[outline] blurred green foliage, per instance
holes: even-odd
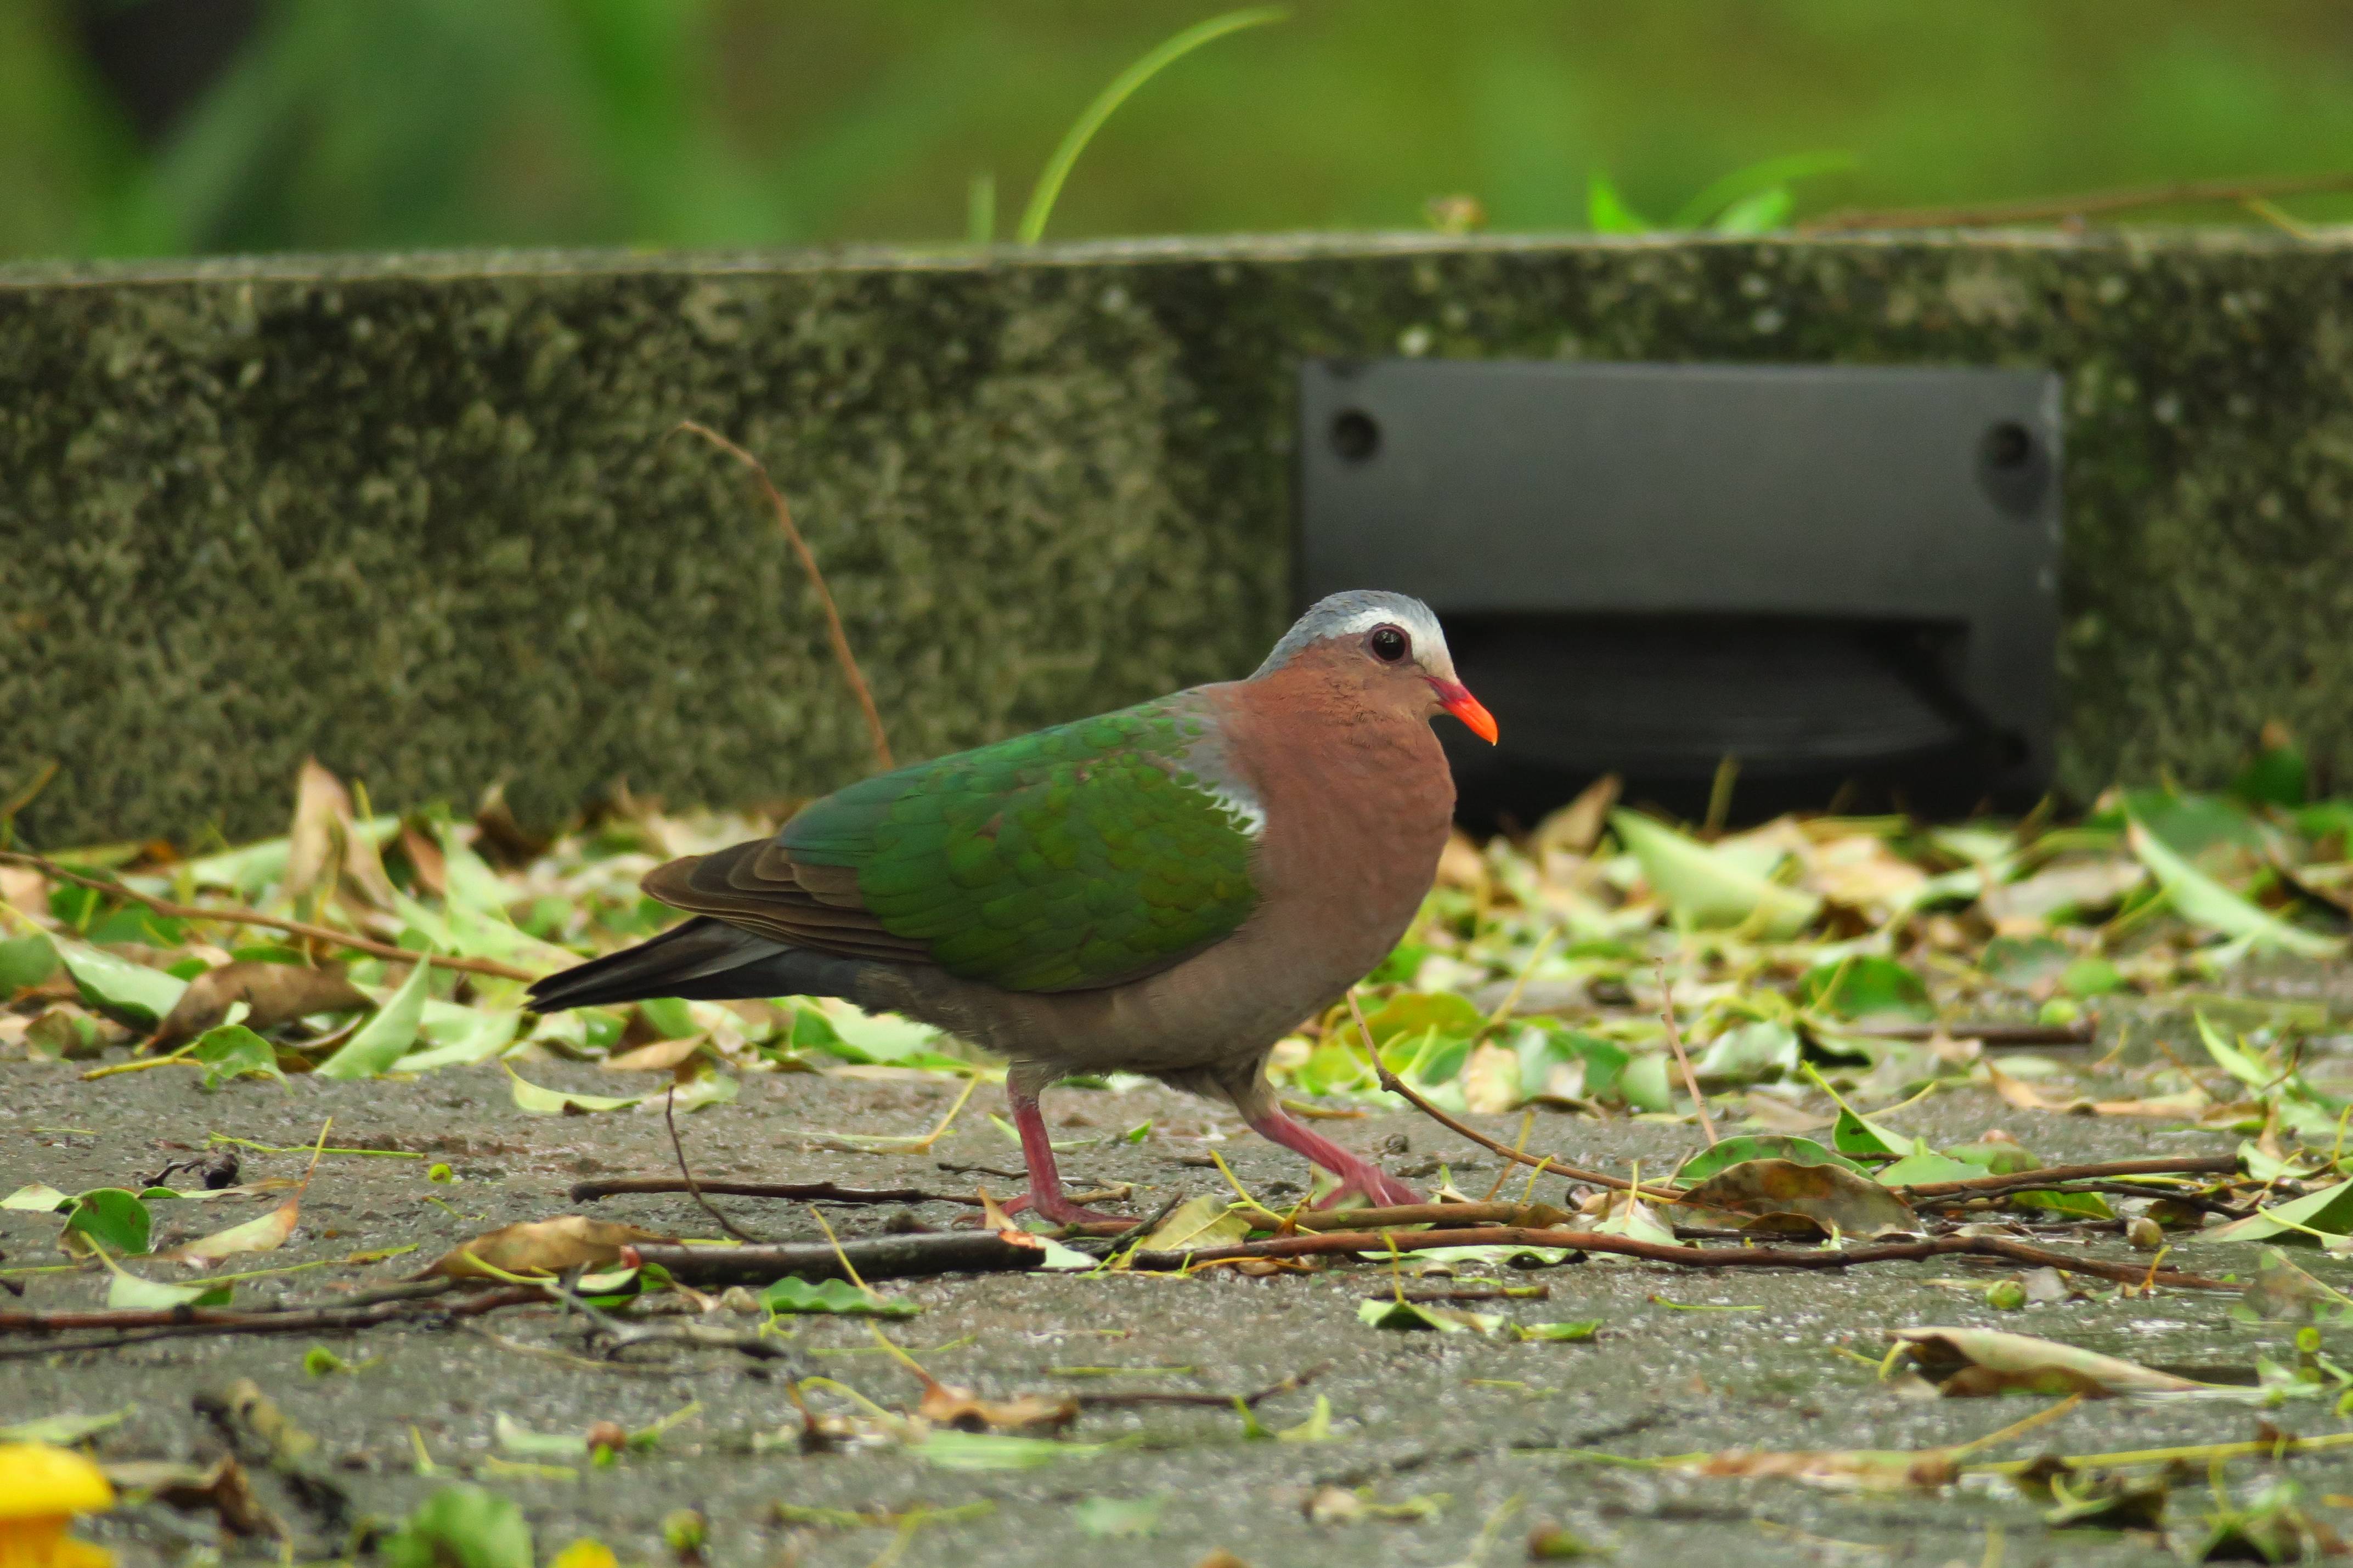
[[[1124,68],[1219,5],[1170,0],[271,0],[257,37],[202,100],[153,145],[143,144],[76,43],[84,7],[172,5],[178,0],[7,0],[0,5],[0,256],[101,255],[461,245],[759,246],[859,240],[960,241],[976,177],[1021,194],[1083,107]],[[1422,226],[1432,197],[1469,195],[1500,230],[1576,229],[1625,214],[1668,220],[1729,173],[1798,155],[1849,155],[1790,186],[1797,217],[1834,208],[1983,201],[2185,178],[2319,173],[2353,166],[2353,12],[2337,0],[1975,0],[1964,6],[1872,0],[1302,0],[1286,21],[1208,46],[1155,78],[1102,128],[1061,194],[1053,236]],[[1788,220],[1791,202],[1765,191],[1724,223],[1751,229]],[[2353,216],[2353,198],[2326,195],[2290,204],[2306,219]],[[2233,208],[2136,215],[2252,221]]]

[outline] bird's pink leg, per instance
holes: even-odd
[[[1342,1185],[1317,1206],[1327,1207],[1352,1194],[1360,1194],[1377,1205],[1413,1205],[1422,1201],[1413,1189],[1373,1163],[1356,1155],[1276,1110],[1249,1123],[1261,1135],[1295,1152],[1340,1178]]]
[[[1057,1165],[1038,1097],[1008,1087],[1008,1108],[1019,1136],[1029,1180],[1029,1193],[1003,1205],[1009,1214],[1027,1207],[1059,1226],[1118,1219],[1070,1202],[1064,1196]]]

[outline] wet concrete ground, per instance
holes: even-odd
[[[2000,1273],[1951,1259],[1831,1274],[1705,1274],[1601,1259],[1514,1277],[1550,1287],[1549,1300],[1482,1304],[1520,1321],[1602,1319],[1601,1338],[1582,1345],[1378,1331],[1358,1323],[1356,1303],[1389,1284],[1385,1265],[1269,1278],[963,1277],[890,1284],[924,1310],[889,1328],[941,1377],[991,1395],[1124,1387],[1243,1392],[1320,1366],[1315,1382],[1260,1408],[1271,1429],[1305,1423],[1320,1394],[1332,1406],[1328,1441],[1248,1441],[1230,1410],[1162,1408],[1084,1415],[1071,1437],[1128,1445],[1022,1472],[945,1471],[902,1450],[749,1453],[751,1436],[797,1427],[783,1376],[713,1350],[648,1375],[554,1363],[460,1332],[394,1328],[340,1337],[212,1338],[0,1363],[0,1420],[138,1406],[97,1443],[107,1458],[204,1458],[219,1450],[191,1396],[249,1377],[308,1432],[361,1512],[397,1518],[444,1480],[417,1475],[410,1428],[442,1467],[481,1466],[501,1412],[533,1430],[577,1432],[602,1419],[636,1428],[700,1401],[657,1451],[566,1480],[481,1475],[525,1509],[543,1557],[581,1533],[602,1537],[625,1561],[670,1562],[659,1521],[681,1506],[705,1513],[713,1563],[871,1564],[893,1547],[889,1529],[818,1530],[776,1522],[776,1503],[863,1510],[993,1503],[991,1512],[914,1532],[901,1563],[1192,1565],[1220,1548],[1249,1565],[1515,1563],[1535,1523],[1560,1523],[1623,1563],[2116,1563],[2175,1561],[2157,1537],[2052,1531],[2006,1482],[1883,1498],[1589,1463],[1561,1449],[1651,1457],[1724,1447],[1908,1448],[1973,1439],[2050,1402],[1916,1398],[1844,1352],[1878,1358],[1888,1328],[1930,1324],[1999,1326],[2163,1365],[2251,1368],[2258,1352],[2291,1358],[2292,1326],[2233,1321],[2234,1296],[2176,1293],[1992,1311],[1976,1289]],[[516,1110],[496,1064],[405,1082],[242,1081],[208,1095],[176,1068],[80,1084],[71,1065],[1,1065],[0,1187],[132,1185],[214,1131],[275,1145],[307,1144],[332,1114],[333,1144],[403,1148],[428,1160],[327,1157],[304,1199],[301,1227],[286,1248],[227,1267],[271,1267],[413,1243],[419,1251],[374,1267],[323,1268],[243,1286],[240,1300],[315,1298],[388,1281],[491,1226],[577,1211],[691,1236],[715,1230],[687,1198],[629,1197],[575,1206],[565,1190],[585,1175],[666,1173],[671,1155],[659,1114],[535,1118]],[[941,1171],[939,1162],[1018,1169],[1016,1148],[986,1120],[987,1089],[930,1154],[886,1156],[810,1149],[797,1132],[919,1133],[946,1107],[951,1085],[753,1075],[738,1101],[681,1122],[699,1172],[756,1178],[1011,1191],[1016,1183]],[[1153,1120],[1151,1137],[1066,1154],[1077,1183],[1132,1182],[1137,1212],[1223,1184],[1196,1161],[1213,1147],[1264,1197],[1295,1195],[1302,1168],[1200,1103],[1160,1089],[1050,1096],[1059,1137],[1094,1138]],[[2251,1438],[2262,1419],[2306,1436],[2346,1429],[2325,1400],[2260,1412],[2240,1404],[2088,1404],[1991,1458]],[[2021,1111],[1969,1090],[1938,1095],[1892,1120],[1938,1142],[2003,1126],[2050,1162],[2229,1151],[2232,1135]],[[1613,1167],[1666,1168],[1697,1145],[1693,1129],[1542,1115],[1531,1146]],[[911,1406],[920,1390],[855,1321],[806,1318],[795,1342],[815,1369],[892,1406]],[[1324,1125],[1365,1151],[1402,1136],[1410,1151],[1388,1161],[1427,1184],[1436,1157],[1474,1193],[1494,1179],[1494,1160],[1426,1121],[1398,1114]],[[189,1561],[209,1521],[149,1506],[93,1527],[132,1563]],[[2321,1500],[2353,1490],[2353,1453],[2231,1467],[2242,1496],[2271,1474],[2297,1478],[2316,1513],[2353,1529],[2353,1515]],[[1435,1518],[1314,1524],[1302,1505],[1322,1487],[1366,1488],[1381,1504],[1443,1495]],[[52,1216],[0,1212],[5,1268],[58,1262]],[[274,1197],[165,1208],[158,1246],[261,1214]],[[1163,1500],[1151,1534],[1113,1538],[1088,1533],[1087,1499]],[[26,1308],[97,1306],[101,1275],[20,1274]],[[776,1240],[820,1238],[805,1207],[723,1199],[745,1226]],[[2168,1262],[2208,1273],[2252,1270],[2256,1249],[2189,1241]],[[541,1061],[528,1074],[554,1087],[615,1092],[617,1075]],[[546,1314],[515,1310],[489,1321],[513,1339],[554,1344]],[[2175,1489],[2174,1519],[2188,1522],[2212,1504],[2201,1467]],[[369,1367],[322,1378],[301,1368],[313,1342]],[[874,1234],[896,1210],[831,1208],[843,1236]],[[305,1155],[246,1153],[245,1177],[300,1174]],[[2353,1271],[2313,1256],[2307,1266],[2340,1287]],[[916,1216],[944,1226],[962,1211],[934,1204]],[[1187,1369],[1072,1377],[1068,1368]],[[452,1165],[457,1184],[428,1183],[430,1162]]]

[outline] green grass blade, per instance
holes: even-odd
[[[1629,206],[1614,184],[1606,174],[1597,170],[1589,173],[1588,184],[1588,225],[1595,233],[1627,234],[1646,232],[1656,226]]]
[[[986,246],[994,243],[996,225],[996,185],[993,173],[986,172],[972,176],[967,190],[966,218],[966,240],[970,245]]]
[[[1132,64],[1103,90],[1065,133],[1033,187],[1017,235],[1022,244],[1039,243],[1065,180],[1089,142],[1118,107],[1161,70],[1206,44],[1232,32],[1284,20],[1289,13],[1280,7],[1252,7],[1223,14],[1179,32]]]
[[[1697,228],[1722,216],[1727,209],[1748,197],[1770,188],[1825,174],[1847,172],[1859,166],[1859,159],[1850,152],[1816,152],[1767,159],[1719,176],[1688,200],[1672,216],[1670,226],[1679,229]]]

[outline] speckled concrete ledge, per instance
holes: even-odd
[[[747,256],[490,255],[301,258],[0,273],[0,793],[48,756],[65,769],[22,821],[35,843],[259,832],[282,820],[294,766],[307,752],[365,781],[378,802],[465,801],[499,778],[527,816],[555,817],[615,781],[680,802],[765,801],[830,788],[868,765],[863,727],[831,666],[814,603],[739,469],[671,429],[689,417],[731,434],[769,461],[826,567],[902,755],[922,755],[1250,667],[1286,616],[1292,373],[1302,355],[1383,353],[2052,365],[2068,379],[2063,779],[2081,795],[2116,776],[2219,779],[2271,717],[2295,726],[2335,780],[2353,779],[2353,239],[2215,234],[1770,241],[1444,240],[1417,237],[1133,243],[1011,253],[845,251]]]

